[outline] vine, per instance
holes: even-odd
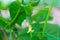
[[[49,8],[46,8],[46,7],[42,7],[42,5],[40,4],[39,3],[41,0],[29,0],[27,1],[27,0],[22,0],[20,1],[20,0],[16,0],[12,2],[8,6],[8,9],[10,14],[10,18],[11,18],[11,20],[8,19],[1,16],[0,16],[0,25],[5,30],[2,30],[3,31],[3,34],[2,35],[4,34],[5,37],[8,39],[5,39],[5,40],[52,40],[51,37],[54,39],[56,38],[57,40],[60,40],[60,37],[58,35],[60,35],[59,32],[57,36],[57,32],[56,29],[59,31],[60,28],[59,28],[59,26],[55,24],[48,23],[49,20],[52,20],[53,18],[52,16],[50,16],[50,13],[51,13],[53,7],[53,4],[54,4],[54,0],[51,2],[51,4],[49,5]],[[36,8],[39,4],[41,7],[39,9],[36,14],[32,12],[35,11],[33,9]],[[28,25],[26,26],[24,24],[25,28],[24,27],[22,27],[22,25],[25,19],[27,21]],[[45,2],[45,0],[42,1]],[[1,10],[4,10],[0,8]],[[41,23],[41,22],[44,22],[44,23]],[[53,30],[53,28],[55,29]],[[16,35],[17,37],[15,37]],[[4,39],[3,37],[2,39]],[[31,15],[34,14],[34,15]],[[16,26],[16,25],[18,25]],[[7,30],[9,30],[7,31]],[[51,33],[51,32],[53,32]],[[26,1],[26,2],[25,2]],[[59,29],[58,28],[59,28]],[[52,31],[51,30],[52,30]],[[1,35],[1,34],[0,35]],[[8,34],[8,35],[7,34]],[[2,37],[2,36],[1,36]]]

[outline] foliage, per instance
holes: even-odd
[[[56,1],[58,0],[41,0],[41,4],[46,4],[50,5],[53,1],[53,6],[60,7],[60,0]]]
[[[59,29],[60,29],[58,25],[54,24],[52,24],[48,23],[48,21],[53,19],[50,15],[51,11],[53,6],[52,7],[53,3],[53,1],[51,4],[49,8],[43,7],[45,8],[42,7],[38,9],[40,9],[36,14],[32,16],[33,12],[32,14],[34,7],[38,6],[38,5],[40,1],[40,0],[35,1],[37,0],[29,0],[28,2],[25,0],[26,1],[22,0],[22,1],[17,0],[13,2],[9,5],[8,4],[8,8],[10,13],[11,20],[4,18],[1,16],[0,17],[0,25],[5,31],[3,31],[7,33],[3,33],[6,34],[4,35],[10,38],[4,38],[7,40],[15,40],[13,39],[20,40],[60,40],[60,35],[59,37],[60,33],[59,35]],[[24,28],[23,30],[22,25],[22,24],[24,20],[27,20],[28,24],[29,24],[28,27]],[[18,29],[17,26],[14,24],[18,24],[19,25]],[[2,40],[2,36],[0,36],[0,39]],[[2,35],[2,32],[0,32],[0,35]],[[9,32],[6,31],[7,29]],[[35,23],[32,22],[35,21]],[[45,22],[43,23],[40,22]],[[8,34],[8,35],[7,36],[7,34]]]

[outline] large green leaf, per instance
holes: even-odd
[[[26,17],[26,14],[24,10],[24,9],[23,5],[22,7],[20,3],[16,2],[12,2],[10,6],[9,5],[10,16],[11,14],[11,19],[13,22],[14,23],[18,23],[20,26]]]
[[[19,39],[17,40],[30,40],[30,38],[29,34],[26,33],[26,34],[19,35]]]
[[[60,38],[60,31],[59,33],[60,29],[60,26],[56,25],[58,24],[47,24],[46,32],[51,35],[53,35],[58,38]]]
[[[30,40],[30,34],[28,32],[27,34],[28,28],[24,28],[26,29],[23,29],[19,31],[18,32],[18,40]]]
[[[38,12],[38,13],[33,16],[32,15],[32,20],[35,20],[37,22],[44,21],[46,18],[48,14],[49,10],[49,8],[41,8]],[[48,20],[51,20],[52,18],[50,15]]]
[[[46,35],[42,37],[42,33],[41,35],[42,31],[43,33],[44,23],[42,24],[36,24],[38,23],[32,25],[32,29],[35,31],[32,33],[34,37],[34,34],[36,36],[40,36],[38,37],[42,40],[46,39],[44,40],[51,39],[59,40],[60,36],[60,31],[59,33],[60,29],[60,26],[56,25],[58,24],[53,24],[47,23],[47,24],[44,35]]]
[[[33,8],[31,5],[28,5],[24,7],[25,9],[25,10],[27,16],[32,14]]]

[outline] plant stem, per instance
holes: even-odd
[[[13,40],[12,33],[12,29],[10,29],[10,39],[8,40]]]
[[[32,39],[32,32],[30,32],[30,40]]]
[[[42,35],[43,37],[46,30],[47,22],[52,9],[53,5],[52,6],[53,2],[52,0],[52,4],[50,6],[47,16],[45,22],[43,29]]]

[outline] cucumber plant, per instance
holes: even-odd
[[[47,7],[43,7],[39,8],[39,10],[36,14],[32,16],[33,12],[32,14],[34,7],[38,6],[38,5],[40,1],[41,0],[29,0],[28,2],[25,0],[20,0],[22,1],[17,0],[13,2],[12,2],[9,4],[7,9],[9,10],[10,14],[10,19],[2,18],[4,17],[0,16],[0,24],[2,33],[1,31],[0,34],[1,35],[3,34],[1,33],[5,34],[2,36],[6,36],[4,38],[1,36],[0,36],[1,40],[56,40],[60,40],[60,36],[59,29],[60,29],[58,25],[56,24],[52,24],[48,23],[48,21],[53,19],[52,16],[50,16],[51,11],[53,7],[52,3],[53,5],[53,1],[51,4],[47,9]],[[28,26],[24,28],[22,28],[22,24],[25,19],[28,23]],[[18,29],[17,26],[15,24],[18,24]],[[7,29],[8,31],[9,32],[6,31]],[[2,10],[1,7],[0,9]],[[36,23],[33,23],[34,22]],[[43,23],[42,24],[42,22],[43,22]],[[4,39],[2,39],[2,38],[3,38]]]

